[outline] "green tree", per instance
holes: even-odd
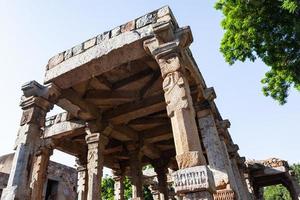
[[[102,199],[105,200],[114,200],[114,181],[110,176],[106,176],[102,178]],[[126,176],[124,180],[124,196],[126,200],[130,199],[132,195],[132,185],[130,179]],[[144,186],[143,191],[144,189],[144,199],[147,200],[153,200],[152,194],[148,188],[148,187]]]
[[[289,192],[284,186],[280,184],[280,185],[269,186],[264,189],[264,199],[267,200],[292,200],[291,196],[290,196]]]
[[[221,25],[225,31],[221,44],[220,50],[223,54],[226,61],[231,65],[238,61],[244,62],[246,60],[254,61],[259,57],[270,69],[262,80],[263,88],[263,92],[266,96],[270,96],[281,104],[285,104],[290,87],[293,87],[300,92],[300,0],[216,0],[215,8],[222,11],[224,18],[221,23]]]
[[[288,190],[282,185],[280,184],[281,185],[270,186],[266,187],[264,191],[264,199],[267,200],[290,200],[292,199],[290,195]],[[293,172],[294,172],[299,184],[300,184],[300,164],[294,164],[290,167]]]
[[[106,175],[103,179],[102,177],[101,191],[102,195],[102,199],[107,200],[114,200],[114,181],[111,177],[107,176]]]

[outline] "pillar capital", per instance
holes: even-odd
[[[219,129],[223,129],[224,130],[230,128],[231,124],[229,120],[227,119],[223,120],[221,120],[216,122],[217,128]]]
[[[216,98],[216,94],[214,89],[215,88],[212,87],[204,89],[203,94],[204,92],[203,96],[206,100],[211,101],[212,101]]]
[[[144,49],[156,58],[161,57],[159,56],[162,51],[165,51],[167,46],[177,46],[183,49],[186,48],[192,43],[193,39],[191,30],[189,26],[184,27],[175,29],[175,28],[171,22],[160,22],[153,25],[153,27],[154,37],[149,39],[144,42]]]
[[[22,90],[25,97],[35,96],[36,97],[42,97],[50,101],[51,102],[55,102],[61,94],[61,89],[53,83],[51,83],[45,86],[40,84],[34,80],[32,81],[26,82],[26,83],[22,85]]]
[[[91,144],[100,144],[101,146],[105,146],[107,145],[109,141],[108,137],[105,136],[99,133],[91,133],[89,131],[85,138],[86,142],[88,145]]]

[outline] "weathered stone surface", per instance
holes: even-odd
[[[183,200],[197,200],[195,199],[200,200],[212,200],[214,199],[211,193],[207,191],[201,191],[203,192],[199,192],[187,193],[187,194],[183,196]]]
[[[97,38],[97,44],[101,43],[101,42],[109,39],[110,37],[110,32],[105,32],[103,33],[98,35]]]
[[[135,20],[133,20],[121,26],[121,31],[122,33],[134,30],[135,28]]]
[[[178,193],[190,193],[200,191],[208,191],[212,192],[215,191],[214,185],[212,181],[213,178],[210,169],[206,166],[202,165],[204,166],[199,166],[182,169],[175,172],[172,175],[174,183],[175,191]]]
[[[73,56],[72,53],[72,49],[67,49],[69,50],[66,50],[64,56],[66,61],[67,58],[68,59]]]
[[[170,15],[171,13],[171,11],[169,7],[167,6],[160,8],[157,13],[157,17],[160,18],[166,15]]]
[[[85,50],[89,48],[90,48],[96,44],[96,38],[91,38],[93,39],[88,40],[85,42],[84,42],[83,46]]]
[[[121,29],[119,25],[118,27],[114,28],[111,32],[111,37],[114,37],[119,35],[120,33],[121,35]]]
[[[179,168],[182,169],[195,166],[201,165],[203,161],[203,156],[201,152],[197,151],[190,151],[181,154],[177,154],[176,157],[176,158],[178,165]]]
[[[152,13],[145,15],[138,19],[137,18],[136,24],[136,28],[140,28],[145,26],[151,23],[155,22],[156,18],[156,14]]]
[[[80,44],[72,48],[72,52],[73,56],[77,55],[83,52],[83,44]]]
[[[88,184],[87,199],[101,199],[101,184],[103,169],[103,164],[104,160],[103,155],[103,151],[108,142],[108,138],[102,136],[101,137],[99,133],[90,133],[90,131],[86,137],[86,142],[88,145],[87,165],[88,173]]]
[[[224,152],[222,146],[220,138],[219,138],[217,129],[215,124],[213,115],[201,116],[200,118],[199,114],[201,114],[202,113],[198,113],[198,123],[199,125],[203,143],[207,153],[208,161],[210,166],[213,170],[214,174],[214,178],[217,189],[225,189],[227,184],[229,183],[227,168],[226,164],[230,161],[226,162],[227,157],[224,154],[227,152]]]
[[[214,194],[214,200],[234,200],[236,199],[235,196],[234,190],[233,192],[231,189],[225,189],[223,190],[218,190],[216,194]]]
[[[63,61],[64,59],[64,53],[60,53],[56,55],[49,60],[48,65],[48,69],[51,69],[52,68]]]
[[[45,77],[45,83],[48,83],[59,77],[61,81],[56,80],[56,85],[63,89],[68,88],[69,86],[86,80],[92,76],[97,76],[114,68],[122,64],[142,57],[146,55],[146,52],[141,50],[139,41],[142,42],[141,39],[148,36],[153,28],[147,26],[136,32],[130,31],[119,35],[108,40],[104,40],[100,43],[88,49],[82,53],[76,56],[74,56],[61,63],[54,68],[47,71]],[[99,59],[98,61],[99,65],[89,65],[88,63],[95,59]],[[81,73],[86,70],[90,73]],[[76,69],[78,70],[76,73]]]

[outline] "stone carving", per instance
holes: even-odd
[[[177,56],[174,52],[173,54],[169,55],[166,57],[159,59],[159,63],[162,75],[164,78],[170,73],[174,72],[179,71],[181,67],[180,65],[180,61],[178,55]],[[182,75],[181,76],[182,78]]]
[[[22,115],[20,124],[21,126],[27,123],[33,123],[37,124],[41,126],[43,126],[45,121],[44,117],[45,115],[45,111],[37,107],[31,107],[33,108],[29,108],[25,110],[24,110]]]
[[[185,85],[184,80],[181,73],[177,71],[176,72],[170,73],[167,75],[163,82],[163,87],[165,94],[165,99],[167,104],[167,108],[168,116],[171,117],[174,115],[174,110],[185,109],[189,106],[187,98]]]
[[[211,172],[208,168],[207,166],[197,166],[195,167],[187,168],[179,170],[173,173],[172,175],[174,183],[175,190],[178,194],[179,193],[193,192],[206,190],[209,191],[214,191],[215,189],[213,183],[211,182],[212,178],[212,176]]]
[[[214,200],[235,200],[235,194],[232,190],[228,189],[223,189],[225,190],[218,190],[216,194],[214,194]]]
[[[50,155],[52,154],[52,150],[50,146],[41,146],[36,153],[34,161],[33,168],[31,174],[31,180],[30,184],[31,192],[31,199],[34,200],[38,200],[42,198],[43,187],[39,187],[39,186],[44,184],[46,179],[47,173],[47,169],[49,161]]]

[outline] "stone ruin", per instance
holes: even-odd
[[[77,171],[73,168],[51,161],[50,161],[48,166],[47,173],[43,188],[44,189],[42,199],[51,200],[72,200],[76,199],[77,194],[76,190],[77,184]],[[14,156],[13,152],[12,154],[8,154],[0,157],[0,198],[3,189],[7,186],[10,170],[11,172],[12,163]]]
[[[157,178],[157,199],[168,199],[167,169],[174,171],[171,175],[176,198],[185,200],[194,199],[240,200],[259,199],[259,188],[273,181],[262,181],[270,167],[260,164],[245,163],[245,159],[238,154],[239,147],[234,143],[229,133],[230,122],[222,118],[214,101],[216,95],[213,88],[207,86],[189,48],[193,40],[190,27],[179,27],[169,7],[164,7],[92,38],[51,58],[47,64],[44,85],[32,81],[22,86],[23,94],[20,105],[23,111],[15,147],[15,153],[7,186],[3,191],[1,200],[39,200],[43,199],[44,189],[50,157],[54,148],[77,157],[77,200],[92,200],[101,198],[101,179],[104,166],[113,170],[115,178],[115,200],[124,200],[124,176],[129,176],[132,183],[132,200],[143,199],[143,180],[142,167],[149,164],[153,165]],[[46,115],[56,105],[61,107],[65,112],[46,119]],[[299,200],[299,190],[293,189],[292,197]],[[296,188],[295,184],[287,186]]]

